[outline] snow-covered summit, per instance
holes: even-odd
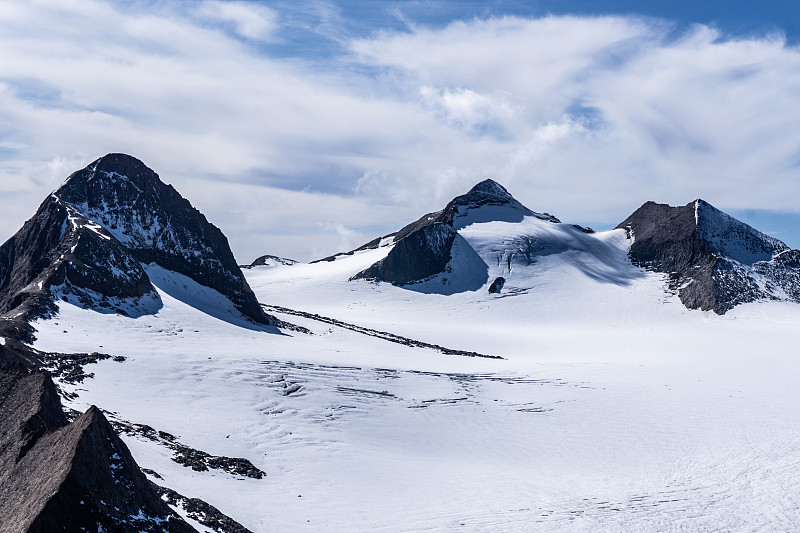
[[[626,249],[608,245],[604,236],[594,235],[591,229],[564,223],[548,213],[535,213],[517,200],[501,185],[489,178],[477,184],[468,192],[455,198],[441,211],[429,214],[408,225],[395,234],[393,246],[384,259],[352,277],[394,283],[414,290],[450,294],[454,292],[494,288],[493,293],[499,293],[497,279],[502,278],[507,287],[523,291],[530,288],[532,268],[542,257],[570,252],[574,257],[567,261],[588,275],[617,280],[627,279],[629,273],[619,274],[618,269],[626,269]],[[433,235],[448,237],[432,239]]]
[[[560,222],[557,218],[547,213],[538,213],[529,209],[511,195],[503,186],[491,179],[487,179],[473,186],[467,193],[453,198],[442,210],[427,214],[398,231],[394,240],[399,240],[425,225],[436,223],[445,223],[459,230],[472,224],[496,221],[513,222],[520,222],[525,216],[533,216],[540,219],[556,223]]]

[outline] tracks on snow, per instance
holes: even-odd
[[[412,347],[423,348],[434,350],[446,355],[453,355],[471,357],[476,357],[494,359],[504,359],[503,357],[495,355],[488,355],[470,351],[451,349],[438,345],[416,340],[390,333],[372,329],[312,313],[292,309],[280,306],[263,304],[260,304],[264,310],[268,312],[286,314],[305,318],[332,325],[384,340]]]

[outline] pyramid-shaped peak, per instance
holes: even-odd
[[[142,161],[135,157],[124,153],[111,153],[99,158],[88,166],[94,170],[99,171],[116,172],[125,175],[134,176],[153,172]]]
[[[491,179],[487,179],[477,184],[467,193],[468,195],[476,193],[480,193],[485,194],[502,197],[511,198],[510,194],[502,185]]]
[[[225,236],[170,185],[161,181],[156,173],[135,157],[119,153],[112,153],[98,159],[83,169],[73,173],[54,194],[55,199],[85,218],[88,224],[99,227],[122,244],[135,260],[145,265],[154,263],[165,269],[188,277],[223,294],[246,316],[260,323],[271,323],[271,319],[264,314],[235,260]]]
[[[166,186],[154,171],[137,158],[126,154],[108,154],[94,161],[81,170],[72,173],[56,193],[58,197],[69,202],[81,203],[92,197],[100,196],[105,197],[110,195],[116,198],[121,196],[136,195],[144,191],[162,191]]]

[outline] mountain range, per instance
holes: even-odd
[[[651,292],[637,292],[643,280],[657,280],[667,306],[676,299],[687,309],[724,315],[738,306],[758,302],[800,302],[800,252],[726,214],[700,199],[679,208],[648,201],[609,232],[598,232],[527,208],[497,182],[487,178],[440,209],[358,248],[306,264],[267,254],[243,267],[238,266],[225,236],[171,186],[139,160],[124,154],[109,154],[72,174],[0,249],[0,509],[6,509],[0,532],[102,529],[106,531],[189,531],[198,526],[220,531],[248,530],[203,500],[184,497],[156,484],[158,477],[144,474],[118,432],[125,430],[170,449],[193,469],[216,468],[250,479],[260,479],[261,470],[248,459],[216,455],[180,444],[177,436],[127,421],[108,419],[115,414],[91,406],[83,413],[63,409],[59,395],[75,406],[83,379],[93,379],[81,367],[112,358],[99,352],[68,352],[89,342],[54,336],[79,327],[93,343],[101,332],[94,322],[121,328],[120,338],[145,329],[182,339],[192,327],[182,317],[210,316],[236,328],[246,346],[245,333],[292,351],[305,344],[325,352],[325,334],[368,336],[368,343],[391,342],[404,350],[419,349],[486,360],[483,348],[452,349],[415,339],[412,332],[393,332],[282,305],[265,303],[262,295],[280,298],[280,287],[295,283],[292,272],[307,269],[297,279],[320,275],[315,295],[333,303],[345,293],[386,293],[400,301],[418,297],[421,306],[453,295],[469,296],[473,310],[519,296],[514,313],[533,305],[543,309],[570,304],[539,297],[555,275],[626,294],[625,298],[654,300]],[[285,398],[304,395],[304,386],[291,381],[288,370],[270,376]],[[337,391],[386,399],[398,393],[341,385]],[[183,340],[166,358],[182,358],[200,345]],[[207,510],[192,514],[186,501]],[[328,329],[311,335],[320,322]],[[174,362],[150,360],[151,367]],[[64,368],[79,378],[70,382]],[[65,346],[45,350],[43,343]],[[347,308],[367,305],[354,301]]]
[[[562,222],[550,214],[533,212],[511,196],[506,189],[492,180],[485,180],[452,201],[442,210],[425,215],[382,241],[392,249],[385,257],[352,277],[405,286],[423,285],[430,290],[443,290],[469,278],[466,286],[474,290],[485,285],[497,293],[502,285],[513,287],[516,279],[524,279],[536,266],[540,258],[553,254],[575,254],[589,257],[603,270],[592,273],[586,266],[586,274],[613,277],[627,256],[633,264],[668,276],[667,288],[676,292],[687,309],[711,310],[721,315],[740,304],[767,299],[800,302],[799,252],[722,212],[700,199],[681,207],[647,202],[616,227],[626,231],[626,249],[612,258],[606,246],[605,237],[597,235],[592,229]],[[477,233],[468,228],[492,222],[497,231]]]

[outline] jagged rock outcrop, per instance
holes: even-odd
[[[28,319],[46,315],[53,310],[52,300],[59,297],[75,297],[86,306],[124,313],[134,308],[155,309],[159,307],[158,295],[142,265],[154,263],[168,270],[182,274],[225,295],[240,312],[254,321],[267,324],[278,323],[263,312],[234,259],[225,236],[171,186],[163,183],[155,173],[136,158],[122,154],[109,154],[71,175],[62,186],[45,200],[32,218],[12,237],[0,247],[0,314]],[[30,339],[30,329],[21,332],[20,337]]]
[[[26,340],[31,340],[31,331],[25,322],[31,318],[47,315],[53,308],[53,299],[68,293],[89,305],[95,305],[112,310],[116,305],[109,299],[120,298],[130,299],[130,304],[135,306],[143,298],[157,300],[158,296],[140,263],[134,259],[125,247],[102,227],[83,216],[51,194],[42,204],[35,215],[25,223],[20,230],[0,247],[0,313],[17,319],[20,335],[11,335]],[[126,312],[117,306],[117,312]]]
[[[124,443],[119,439],[102,413],[94,406],[71,423],[66,419],[54,384],[48,375],[32,367],[30,359],[3,344],[0,348],[0,533],[38,533],[91,531],[124,532],[190,532],[194,530],[174,513],[161,499],[151,483],[142,474]]]
[[[456,238],[461,238],[453,227],[442,223],[435,223],[428,225],[424,225],[397,242],[387,256],[366,269],[356,274],[352,279],[364,279],[401,284],[423,280],[444,271],[452,256],[451,251]]]
[[[676,207],[648,201],[617,227],[626,230],[632,241],[629,255],[634,263],[649,269],[668,274],[670,285],[678,294],[682,302],[690,309],[712,310],[719,314],[723,314],[739,304],[765,299],[787,299],[800,302],[800,270],[797,265],[800,252],[791,250],[781,241],[762,233],[715,208],[703,200],[697,200],[685,206]]]

